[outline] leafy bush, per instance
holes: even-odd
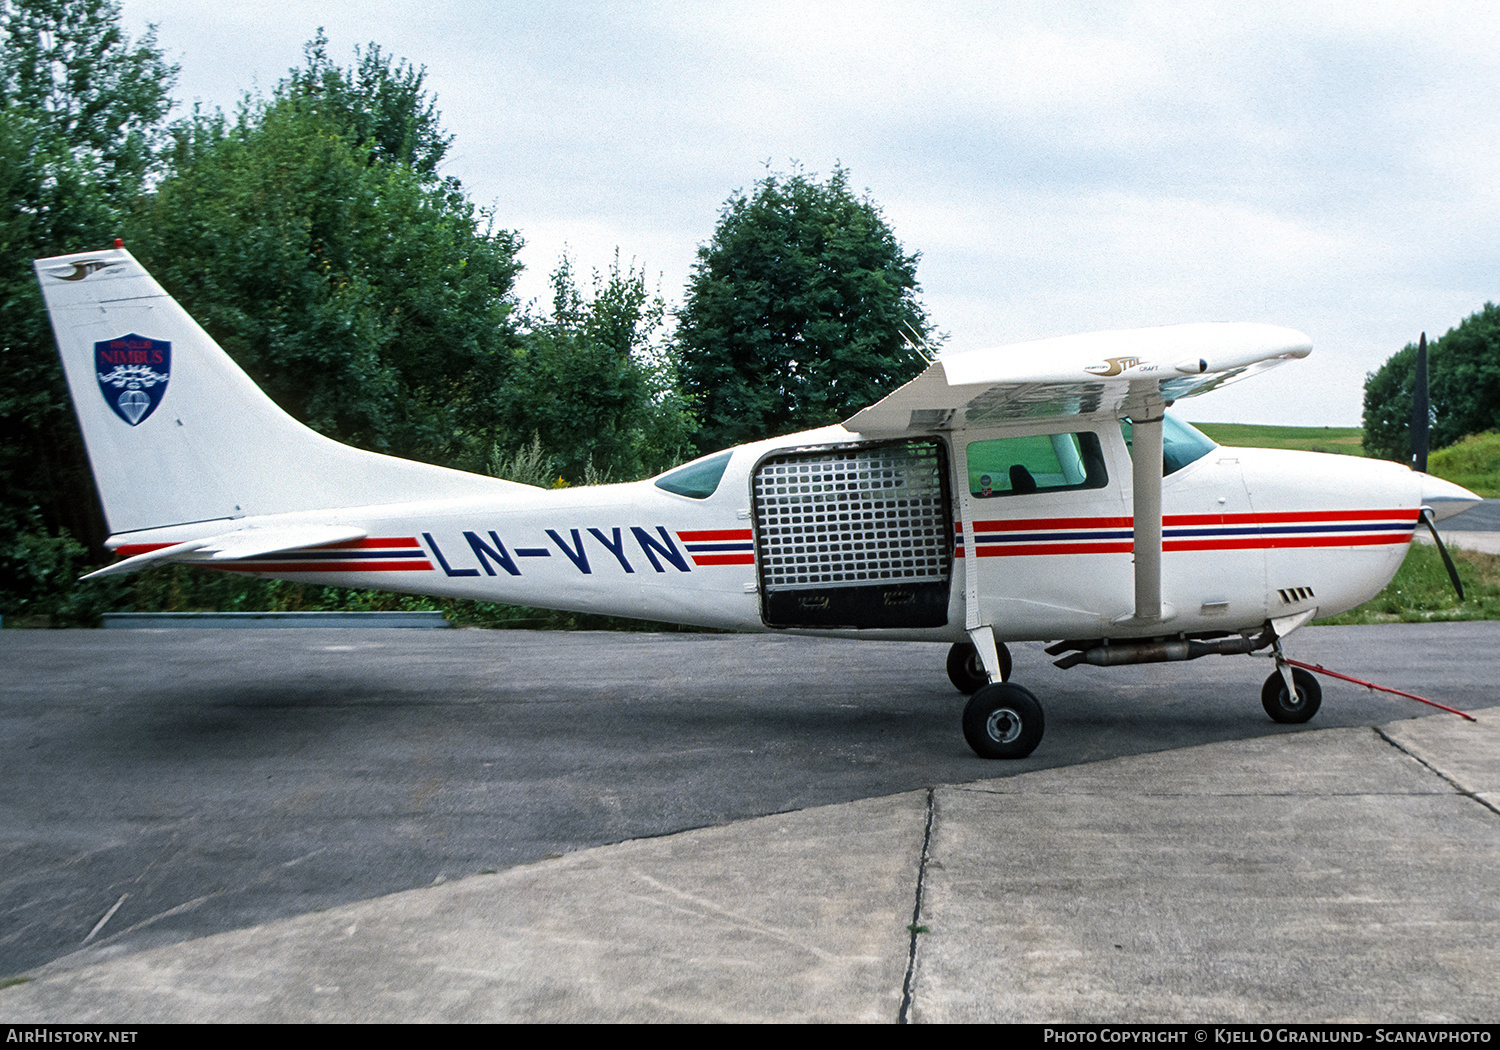
[[[1432,453],[1429,458],[1429,473],[1461,485],[1482,496],[1489,498],[1500,497],[1500,432],[1492,431],[1486,433],[1470,435],[1458,443]]]

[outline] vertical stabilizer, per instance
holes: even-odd
[[[278,408],[123,248],[40,260],[35,264],[110,530],[116,534],[160,526],[276,513],[482,495],[523,488],[512,483],[354,449],[317,434]]]

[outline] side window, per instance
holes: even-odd
[[[1107,484],[1107,473],[1098,436],[1091,432],[1081,432],[993,439],[971,442],[966,447],[970,494],[980,498],[1000,497],[1047,491],[1065,491],[1100,488]]]
[[[694,461],[660,476],[654,481],[657,487],[672,493],[696,499],[706,499],[714,494],[732,456],[732,449]]]

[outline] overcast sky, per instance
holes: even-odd
[[[794,163],[821,175],[840,162],[879,205],[907,250],[919,252],[923,302],[952,349],[965,349],[1097,329],[1209,320],[1264,320],[1308,332],[1314,356],[1178,407],[1188,419],[1314,425],[1358,425],[1364,375],[1423,330],[1437,336],[1500,294],[1500,19],[1485,3],[897,3],[521,3],[445,0],[362,2],[123,0],[133,37],[155,22],[160,46],[182,67],[176,98],[230,109],[243,91],[273,87],[322,25],[335,60],[348,65],[355,45],[372,43],[424,67],[454,144],[444,171],[527,242],[522,297],[545,297],[546,277],[566,245],[580,272],[607,267],[615,252],[645,269],[670,302],[680,303],[690,267],[728,195]]]

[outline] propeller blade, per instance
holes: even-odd
[[[1464,601],[1464,590],[1455,566],[1436,528],[1433,512],[1430,508],[1423,507],[1421,513],[1422,518],[1429,530],[1442,559],[1460,602]]]
[[[1417,353],[1413,389],[1413,401],[1410,434],[1410,442],[1412,453],[1412,469],[1425,474],[1427,470],[1430,418],[1428,383],[1428,360],[1426,340],[1424,331],[1420,337]]]

